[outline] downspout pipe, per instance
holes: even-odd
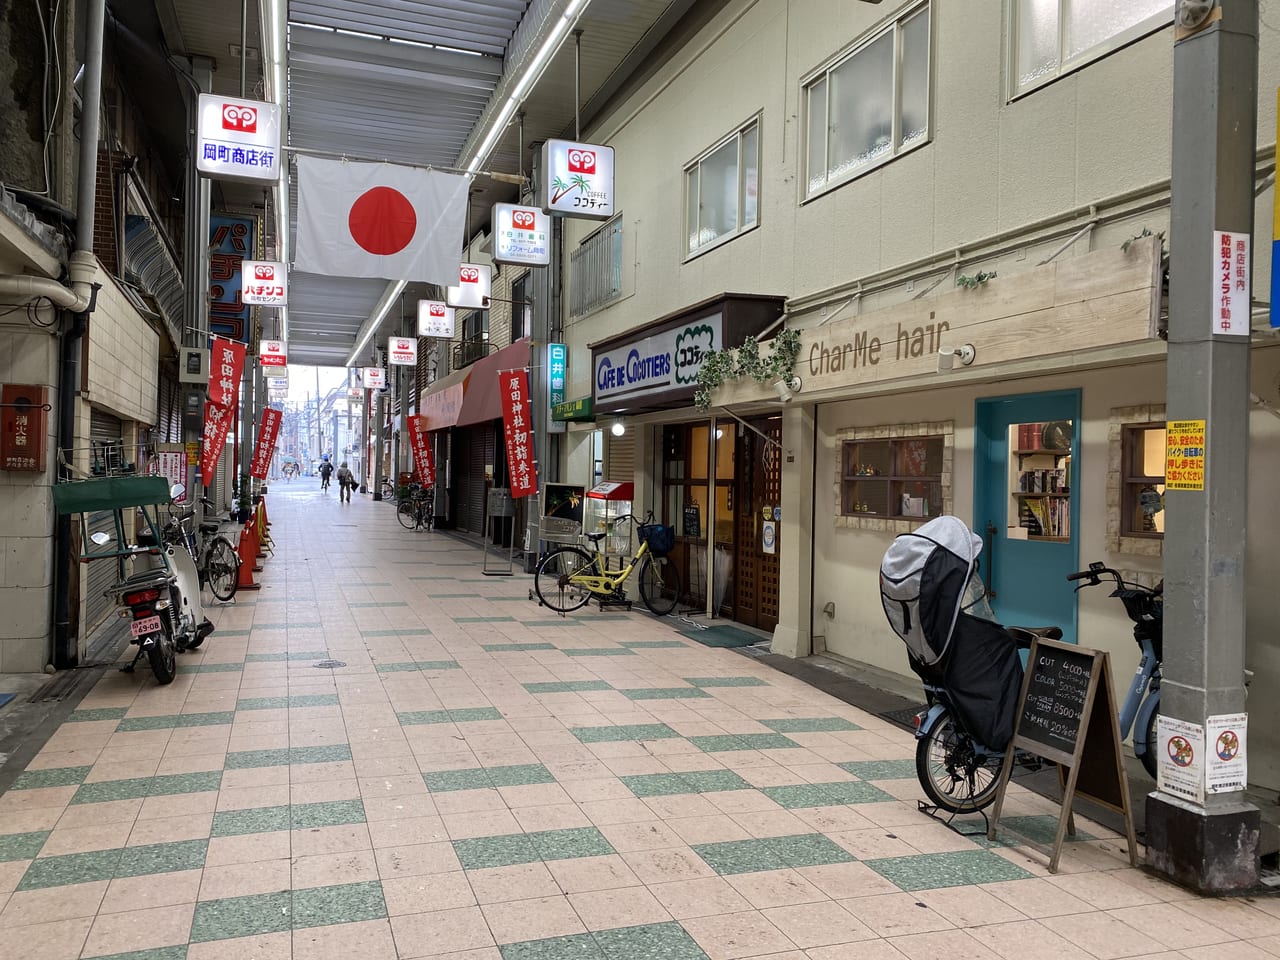
[[[75,249],[71,257],[72,291],[55,281],[40,281],[35,278],[0,278],[0,292],[21,293],[26,286],[17,281],[34,281],[38,286],[29,289],[32,296],[45,296],[73,314],[71,325],[62,337],[59,394],[59,444],[70,464],[76,432],[76,397],[79,389],[82,342],[101,285],[90,282],[96,274],[97,262],[92,252],[96,191],[105,12],[106,0],[89,0],[87,7],[84,94],[82,104]],[[78,631],[73,623],[70,599],[72,577],[77,575],[70,515],[57,516],[54,559],[54,625],[53,666],[61,670],[76,666],[79,661]],[[44,289],[43,283],[57,289]]]

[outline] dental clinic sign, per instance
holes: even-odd
[[[596,400],[618,400],[652,392],[684,388],[693,389],[705,355],[710,351],[723,349],[723,315],[715,314],[686,325],[657,333],[638,341],[615,347],[595,355],[594,386]]]
[[[280,108],[276,104],[201,93],[199,99],[196,156],[197,172],[211,178],[275,183],[280,178],[281,130]]]

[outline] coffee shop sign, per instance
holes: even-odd
[[[718,314],[683,327],[674,328],[596,355],[595,364],[595,397],[615,399],[651,391],[695,386],[698,372],[707,353],[722,348],[722,317]]]

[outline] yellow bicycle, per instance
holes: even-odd
[[[566,613],[583,607],[594,597],[605,602],[625,601],[623,586],[634,570],[639,569],[640,595],[646,607],[656,616],[666,616],[675,608],[681,593],[681,581],[676,565],[666,555],[674,547],[674,531],[670,527],[652,523],[653,515],[650,511],[643,522],[633,515],[629,519],[636,524],[641,546],[627,565],[616,572],[606,570],[599,543],[606,533],[585,534],[592,547],[590,551],[578,546],[563,546],[546,555],[535,571],[534,588],[541,603],[560,613]]]

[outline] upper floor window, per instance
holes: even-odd
[[[1124,425],[1122,429],[1122,459],[1121,524],[1120,535],[1126,537],[1163,537],[1165,523],[1164,506],[1166,442],[1166,427],[1162,421],[1135,425]]]
[[[804,86],[807,125],[807,195],[812,195],[927,141],[929,128],[930,8],[927,3],[913,7],[868,36],[807,80]]]
[[[623,239],[621,214],[617,214],[584,239],[570,255],[570,315],[576,317],[583,316],[620,298],[622,294],[622,257]]]
[[[530,297],[530,273],[526,272],[513,282],[511,288],[511,321],[510,342],[514,342],[530,334],[531,330],[532,308]]]
[[[1170,22],[1174,4],[1165,0],[1012,0],[1012,47],[1011,96],[1017,96],[1100,57]]]
[[[754,119],[685,168],[687,256],[722,242],[754,226],[758,217],[759,121]]]

